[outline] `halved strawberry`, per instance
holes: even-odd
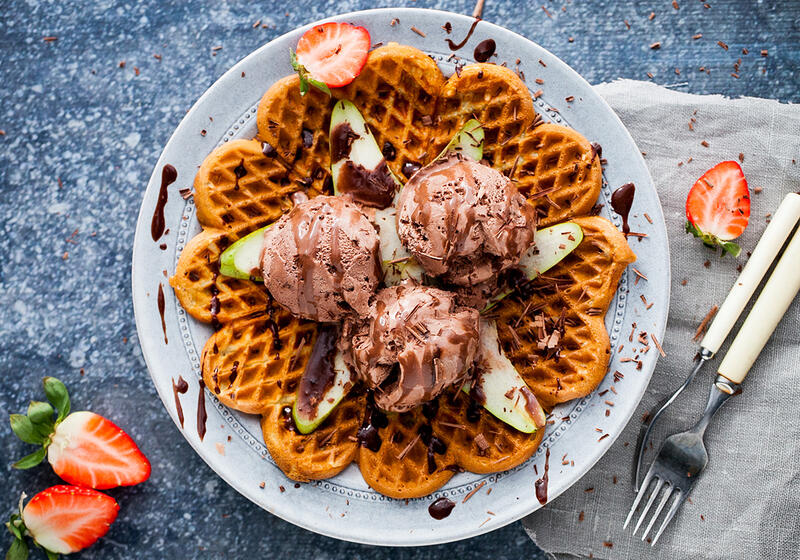
[[[748,225],[750,213],[750,197],[747,183],[740,165],[734,161],[723,161],[707,171],[695,182],[688,195],[686,203],[686,214],[687,218],[686,231],[701,239],[705,245],[713,248],[719,245],[725,251],[737,257],[741,250],[739,246],[731,241],[741,235]]]
[[[91,489],[58,484],[35,495],[19,514],[14,514],[7,525],[15,538],[6,558],[27,558],[28,547],[24,537],[29,536],[33,538],[35,543],[46,550],[48,558],[55,558],[57,554],[68,554],[87,548],[107,533],[111,525],[116,519],[119,509],[117,502],[111,497]]]
[[[350,83],[358,76],[366,62],[370,45],[370,35],[365,28],[346,23],[329,22],[315,26],[302,35],[298,43],[295,53],[292,53],[292,65],[301,77],[301,93],[307,92],[309,84],[318,87],[327,93],[329,87],[341,87]]]
[[[38,465],[46,455],[56,474],[70,484],[100,489],[134,485],[147,480],[151,471],[150,463],[130,437],[120,428],[109,420],[92,412],[82,411],[69,414],[70,405],[66,387],[57,379],[49,377],[44,379],[45,392],[50,403],[32,402],[28,409],[27,416],[15,414],[11,416],[12,429],[24,442],[41,444],[41,448],[14,464],[14,468],[25,469]],[[54,405],[58,410],[58,417],[53,421]]]

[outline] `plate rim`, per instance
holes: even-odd
[[[234,477],[227,476],[215,462],[210,450],[203,448],[178,425],[177,417],[167,404],[173,396],[165,393],[157,381],[155,357],[145,351],[144,336],[157,336],[143,329],[145,299],[136,295],[142,291],[137,282],[137,258],[142,238],[147,236],[149,207],[147,194],[155,183],[157,187],[167,148],[194,118],[199,106],[210,97],[222,82],[239,72],[242,66],[290,35],[296,35],[322,22],[347,20],[351,18],[368,18],[390,12],[395,16],[412,15],[438,16],[466,23],[474,21],[472,17],[447,11],[421,8],[378,8],[335,15],[301,26],[277,37],[253,50],[223,73],[193,104],[168,139],[157,161],[144,193],[137,220],[132,255],[131,278],[132,295],[138,340],[148,372],[165,409],[188,443],[213,471],[241,494],[261,508],[289,522],[319,534],[356,543],[387,546],[418,546],[438,544],[466,539],[495,530],[522,518],[542,506],[507,508],[486,526],[453,531],[437,531],[431,534],[406,534],[404,539],[389,542],[364,535],[352,535],[313,525],[311,520],[305,520],[302,512],[292,512],[293,508],[277,508],[263,499],[259,501],[252,490]],[[666,251],[665,276],[662,281],[663,292],[654,296],[654,301],[663,303],[663,312],[655,320],[655,331],[663,341],[669,312],[671,267],[670,263],[669,240],[666,232],[662,206],[651,175],[641,153],[636,154],[648,181],[648,185],[658,205],[647,210],[657,214],[653,218],[658,227],[664,230],[664,243]],[[633,146],[637,146],[630,133],[614,111],[602,97],[594,91],[589,83],[565,62],[542,46],[515,32],[485,20],[481,21],[487,32],[500,33],[516,43],[522,42],[541,50],[558,63],[574,83],[578,83],[592,91],[594,96],[607,110],[607,116],[616,120],[617,125]],[[573,478],[572,482],[549,497],[548,503],[581,479],[611,447],[621,433],[620,429],[607,438],[605,444],[595,446],[588,461]],[[628,424],[651,380],[657,359],[648,364],[647,379],[634,399],[636,403],[624,415],[621,422],[622,429]]]

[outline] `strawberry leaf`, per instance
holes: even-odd
[[[716,249],[718,246],[722,248],[722,257],[727,253],[737,258],[741,251],[741,248],[734,242],[721,240],[715,236],[704,232],[687,220],[685,227],[687,233],[691,233],[693,236],[699,238],[708,248]]]
[[[297,72],[300,82],[300,93],[302,97],[308,92],[311,86],[315,87],[329,96],[331,96],[331,92],[328,86],[324,83],[316,79],[312,78],[306,69],[298,60],[295,52],[290,49],[290,60],[292,68]]]
[[[10,422],[12,430],[23,442],[34,444],[42,444],[46,441],[46,436],[42,435],[34,426],[29,418],[26,416],[18,414],[12,414],[10,417]]]
[[[44,550],[48,559],[49,560],[58,560],[58,554],[49,550],[45,549]]]
[[[45,377],[43,380],[43,386],[47,399],[58,412],[58,416],[56,422],[60,422],[70,413],[70,402],[68,392],[65,385],[58,379],[54,377]]]
[[[46,447],[41,447],[40,449],[24,457],[12,465],[15,468],[21,470],[26,470],[40,464],[44,459],[47,453]]]
[[[8,560],[27,560],[29,555],[28,545],[24,540],[20,538],[16,538],[12,543],[6,554],[5,559]]]
[[[732,242],[720,242],[720,244],[723,249],[722,257],[726,252],[734,257],[738,257],[742,249],[736,243]]]
[[[30,420],[34,425],[49,422],[51,422],[54,411],[53,407],[49,404],[44,402],[32,401],[29,405],[27,415]]]

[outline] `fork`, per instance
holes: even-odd
[[[660,495],[660,499],[654,513],[641,536],[641,541],[645,540],[668,502],[673,500],[658,530],[650,543],[654,546],[661,535],[691,491],[698,477],[705,468],[709,459],[704,443],[705,432],[714,414],[731,396],[741,393],[741,384],[764,346],[800,289],[800,229],[798,229],[789,243],[720,365],[702,417],[690,430],[669,436],[662,445],[644,479],[622,529],[627,527],[652,484],[653,488],[633,530],[634,536],[644,521],[649,511]]]

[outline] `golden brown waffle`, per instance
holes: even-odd
[[[428,495],[443,485],[453,476],[456,465],[454,457],[450,449],[446,448],[443,453],[438,453],[443,450],[424,433],[431,427],[431,421],[422,413],[422,406],[409,412],[401,414],[388,414],[388,425],[377,430],[382,442],[376,453],[365,447],[359,447],[357,459],[362,476],[370,487],[383,494],[395,498],[412,498]],[[440,438],[438,432],[433,428],[430,437]],[[429,464],[429,446],[432,450],[433,464]]]
[[[198,172],[194,182],[198,221],[204,227],[236,232],[245,229],[253,230],[279,218],[284,211],[292,206],[287,196],[302,187],[293,179],[294,174],[276,158],[265,156],[262,151],[262,144],[256,140],[233,140],[217,148],[205,159]]]
[[[284,405],[271,406],[262,416],[262,430],[268,451],[278,466],[290,478],[300,481],[305,481],[329,478],[339,473],[354,460],[359,449],[356,437],[364,412],[365,396],[348,395],[332,412],[330,416],[311,434],[303,435],[294,431],[294,423],[290,413],[293,399]]]
[[[522,433],[496,418],[461,391],[439,398],[440,407],[434,422],[434,429],[447,444],[459,466],[473,473],[492,473],[510,469],[524,462],[534,454],[543,438],[545,430],[541,429],[532,434]]]
[[[317,324],[293,317],[289,312],[281,308],[255,317],[239,319],[225,325],[211,336],[204,346],[201,369],[205,385],[227,406],[246,413],[257,414],[263,413],[271,406],[284,403],[294,395],[316,339]]]
[[[215,150],[203,163],[195,182],[198,219],[205,230],[186,245],[171,282],[182,305],[197,320],[217,323],[219,328],[206,344],[202,358],[202,374],[207,387],[228,407],[261,415],[264,440],[273,459],[289,478],[302,481],[333,477],[355,459],[368,485],[390,497],[409,498],[427,495],[445,484],[460,467],[476,473],[498,472],[521,464],[535,452],[546,430],[526,435],[503,423],[459,391],[451,391],[436,402],[401,415],[388,414],[387,425],[377,429],[382,442],[377,452],[359,445],[358,432],[368,419],[367,399],[356,386],[315,432],[304,436],[296,432],[290,415],[297,387],[316,336],[316,324],[295,319],[279,308],[268,314],[268,297],[262,285],[216,275],[220,252],[238,238],[275,220],[290,207],[289,193],[310,187],[310,196],[330,188],[328,133],[332,100],[314,88],[301,98],[296,75],[278,81],[262,98],[258,111],[259,140],[234,140]],[[539,211],[542,226],[588,213],[599,194],[602,179],[599,158],[588,141],[573,129],[539,122],[527,87],[511,70],[492,64],[469,65],[445,82],[434,60],[416,49],[392,43],[372,51],[360,76],[347,87],[333,90],[333,97],[351,99],[364,116],[382,149],[387,141],[395,153],[388,165],[402,180],[404,163],[429,163],[467,120],[478,118],[486,134],[484,154],[493,166],[511,177]],[[545,408],[590,393],[604,377],[609,359],[609,341],[603,320],[625,266],[635,258],[622,235],[605,219],[594,217],[577,217],[586,237],[573,253],[524,292],[507,297],[495,310],[502,346]],[[273,347],[275,328],[281,348]],[[557,330],[557,344],[547,345]],[[433,469],[427,451],[432,444]]]
[[[444,85],[437,104],[437,125],[430,152],[434,158],[469,119],[475,118],[481,123],[485,135],[483,155],[496,169],[508,173],[519,153],[516,141],[533,123],[536,115],[529,90],[514,72],[504,67],[485,63],[465,66],[460,72],[450,77]]]
[[[602,169],[599,155],[586,138],[573,129],[554,124],[543,124],[528,129],[515,141],[519,160],[504,159],[504,167],[512,160],[512,168],[503,170],[517,184],[518,188],[537,208],[540,227],[557,223],[575,216],[588,214],[598,199],[602,185]]]
[[[556,404],[587,395],[595,389],[607,372],[610,348],[604,318],[625,267],[635,259],[622,234],[605,218],[585,217],[574,220],[584,229],[584,240],[567,259],[533,282],[526,294],[512,294],[498,305],[498,332],[505,351],[543,406],[550,408]],[[555,330],[560,332],[550,348],[546,343]]]
[[[361,112],[372,131],[379,146],[387,157],[389,167],[401,181],[407,180],[402,171],[405,163],[423,164],[437,154],[427,153],[429,136],[436,127],[435,119],[436,99],[444,79],[436,63],[426,54],[415,48],[395,43],[389,43],[370,52],[367,62],[359,75],[349,86],[332,91],[335,97],[351,100]],[[383,148],[388,141],[396,155],[391,157],[392,150]]]
[[[193,318],[206,323],[216,322],[226,324],[236,319],[265,311],[268,301],[268,294],[263,285],[218,274],[218,262],[221,252],[238,238],[236,234],[215,230],[204,230],[188,242],[181,254],[174,274],[169,281],[181,305]]]
[[[266,153],[276,155],[285,165],[290,166],[306,187],[312,187],[318,193],[330,190],[330,170],[329,133],[332,101],[325,93],[312,86],[305,95],[300,95],[299,78],[294,74],[277,81],[264,95],[258,106],[257,121],[259,138],[270,145],[263,147]]]

